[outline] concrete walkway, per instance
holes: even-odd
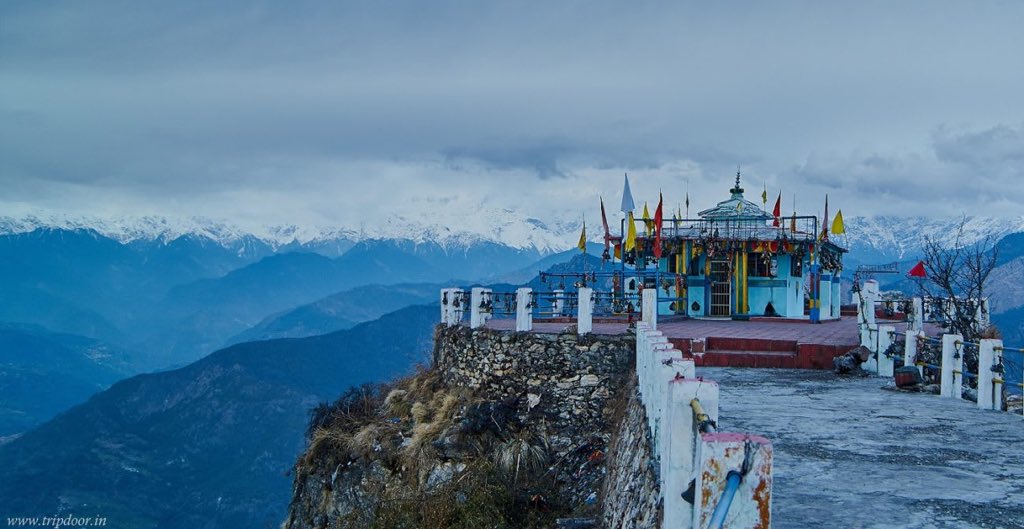
[[[718,381],[721,389],[721,430],[764,434],[775,446],[773,528],[1024,528],[1024,418],[1006,413],[979,411],[973,403],[943,399],[933,395],[900,393],[880,389],[888,380],[880,378],[840,378],[830,372],[799,370],[720,368],[698,369],[698,375]]]

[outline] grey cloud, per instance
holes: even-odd
[[[1024,159],[1024,126],[1015,127],[1001,124],[979,131],[958,132],[951,131],[946,128],[940,129],[934,136],[934,145],[936,156],[941,161],[966,165],[974,168],[990,170],[1000,168],[1020,173]]]
[[[289,197],[289,205],[318,200],[339,182],[360,196],[383,196],[399,177],[418,195],[455,192],[511,200],[489,190],[514,175],[526,191],[536,187],[537,208],[548,212],[582,187],[601,193],[626,169],[655,191],[685,178],[716,193],[741,163],[752,181],[812,194],[843,192],[864,212],[877,207],[877,196],[897,197],[922,210],[950,196],[977,203],[1014,186],[1024,154],[1021,126],[997,125],[1024,121],[1023,37],[1016,27],[1024,6],[920,2],[789,3],[768,5],[644,2],[627,5],[610,2],[326,2],[141,2],[113,0],[86,3],[3,2],[0,14],[0,179],[7,201],[72,207],[81,189],[111,206],[169,196],[185,207],[212,203],[219,197]],[[261,203],[224,204],[224,213],[260,211]],[[941,122],[977,124],[943,128],[929,136]],[[350,204],[373,215],[374,205]]]

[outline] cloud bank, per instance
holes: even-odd
[[[680,204],[688,189],[696,211],[723,198],[738,164],[743,166],[746,188],[757,193],[764,185],[807,214],[819,211],[825,193],[849,215],[883,213],[1020,215],[1024,166],[1024,37],[1016,26],[1024,6],[1008,3],[867,2],[774,4],[646,2],[625,6],[617,3],[327,2],[200,2],[188,0],[168,4],[112,1],[66,4],[7,2],[0,12],[0,206],[7,214],[42,209],[99,214],[204,215],[248,223],[352,224],[400,210],[459,208],[470,214],[481,206],[516,208],[544,219],[595,211],[599,194],[617,204],[623,172],[629,172],[637,198],[655,201],[660,189],[670,203]]]

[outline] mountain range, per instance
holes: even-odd
[[[416,363],[426,361],[437,316],[436,305],[408,307],[348,330],[306,338],[248,342],[223,349],[180,369],[136,376],[122,381],[41,426],[0,447],[0,464],[5,478],[0,481],[0,501],[5,515],[103,513],[111,527],[148,528],[275,527],[283,519],[290,491],[289,471],[301,449],[309,410],[321,401],[332,400],[352,386],[389,379],[410,371]]]
[[[436,302],[441,286],[486,284],[505,290],[524,284],[546,291],[560,281],[541,282],[536,273],[602,269],[601,244],[590,244],[586,256],[574,248],[579,227],[556,227],[530,218],[501,220],[509,231],[494,226],[460,234],[420,223],[413,232],[398,232],[399,221],[388,226],[399,238],[372,238],[367,230],[341,229],[319,231],[286,227],[247,231],[207,220],[171,221],[154,217],[133,221],[0,219],[0,338],[0,468],[6,469],[0,488],[0,503],[21,513],[78,511],[88,504],[127,527],[272,527],[282,517],[290,480],[284,476],[301,447],[307,409],[360,383],[390,379],[424,360],[438,312]],[[837,242],[849,245],[848,269],[859,263],[913,262],[926,236],[945,242],[960,220],[931,221],[894,218],[848,219],[848,233]],[[995,320],[1010,336],[1023,336],[1024,226],[969,218],[966,242],[1000,237],[1000,266],[993,275]]]

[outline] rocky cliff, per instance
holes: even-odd
[[[438,327],[435,338],[434,363],[430,369],[385,386],[359,388],[315,412],[310,424],[308,448],[295,467],[294,497],[284,527],[289,529],[367,527],[554,527],[558,518],[591,519],[620,527],[639,526],[656,517],[656,488],[648,453],[643,408],[635,404],[633,335],[613,336],[503,332],[461,327]],[[631,512],[629,519],[602,511]]]

